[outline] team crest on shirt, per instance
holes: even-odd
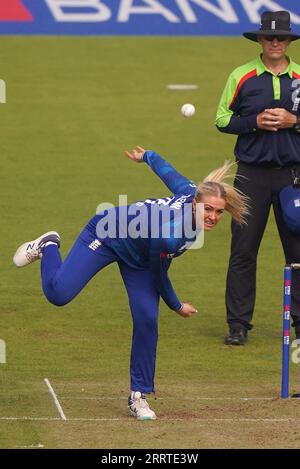
[[[92,240],[92,244],[91,242],[88,247],[92,250],[95,251],[103,244],[97,239],[96,238],[93,242]]]

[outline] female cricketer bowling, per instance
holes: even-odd
[[[210,231],[216,226],[226,209],[239,224],[245,224],[248,213],[247,198],[239,191],[224,181],[231,166],[230,162],[225,162],[224,166],[212,172],[196,187],[194,183],[180,174],[157,153],[138,147],[134,151],[125,151],[126,157],[135,162],[145,162],[160,178],[174,195],[160,199],[150,199],[123,207],[118,207],[105,210],[92,218],[82,231],[64,262],[59,254],[60,236],[54,231],[50,231],[32,241],[22,244],[15,253],[13,260],[16,267],[23,267],[41,258],[41,269],[42,287],[46,297],[53,305],[62,306],[70,302],[84,287],[96,273],[113,262],[117,262],[127,291],[133,322],[133,333],[130,365],[131,391],[128,401],[129,412],[139,420],[156,420],[156,415],[150,408],[144,394],[154,392],[154,380],[158,331],[158,308],[160,296],[169,308],[185,318],[192,316],[198,311],[192,304],[179,301],[168,276],[168,272],[172,259],[182,254],[195,242],[203,230]]]

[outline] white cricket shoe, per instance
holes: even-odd
[[[50,242],[56,243],[59,248],[60,244],[60,237],[58,233],[54,231],[49,231],[36,239],[32,241],[27,242],[21,245],[17,250],[13,258],[14,264],[18,267],[23,267],[35,261],[41,257],[41,250],[45,243]]]
[[[132,416],[136,417],[139,420],[154,420],[157,418],[155,413],[151,410],[144,394],[140,392],[136,391],[137,392],[131,392],[131,394],[128,399],[128,407]]]

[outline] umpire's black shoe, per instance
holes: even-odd
[[[247,330],[239,326],[231,326],[229,332],[225,337],[224,341],[225,345],[244,345],[247,339]]]

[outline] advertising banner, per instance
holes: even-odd
[[[265,10],[275,11],[284,9],[290,11],[294,31],[300,33],[300,0],[294,0],[0,0],[0,34],[24,35],[157,35],[161,36],[184,35],[219,35],[240,35],[243,31],[257,29],[261,13]]]

